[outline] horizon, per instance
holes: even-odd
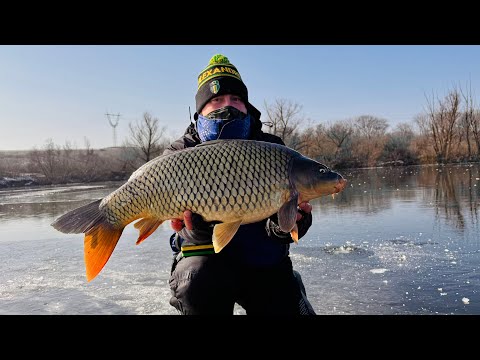
[[[248,89],[250,102],[262,112],[265,121],[265,101],[270,105],[277,99],[287,99],[302,106],[301,116],[314,125],[369,115],[385,119],[391,132],[399,123],[412,123],[415,116],[425,111],[426,96],[436,96],[441,99],[453,88],[471,88],[474,97],[480,86],[480,45],[195,45],[0,45],[0,151],[25,151],[42,148],[50,138],[57,146],[69,143],[76,148],[84,148],[85,139],[89,140],[91,149],[113,148],[113,128],[109,123],[107,114],[120,114],[116,133],[116,147],[121,147],[128,136],[128,124],[142,119],[145,112],[158,119],[160,128],[166,125],[165,137],[174,139],[182,135],[194,113],[197,76],[215,53],[224,54],[238,70]]]

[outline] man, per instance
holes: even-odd
[[[305,290],[299,273],[293,270],[289,252],[289,244],[294,241],[289,234],[280,230],[276,214],[260,222],[242,225],[230,243],[220,253],[215,253],[207,245],[212,244],[213,223],[206,223],[201,216],[185,209],[183,222],[180,218],[172,220],[171,225],[175,232],[170,239],[174,257],[169,281],[172,294],[170,304],[183,314],[200,315],[232,315],[235,303],[242,306],[247,314],[266,315],[315,315],[314,311],[306,297]],[[212,57],[208,65],[199,75],[196,103],[195,123],[190,124],[182,137],[171,144],[163,153],[166,154],[199,144],[206,141],[221,139],[248,139],[284,144],[279,137],[261,131],[260,112],[248,102],[248,91],[236,67],[224,55],[218,54]],[[300,238],[305,235],[312,222],[311,205],[305,202],[298,205],[297,224]],[[181,249],[186,245],[190,246],[188,256],[184,256]],[[190,256],[193,244],[197,250],[197,255]]]

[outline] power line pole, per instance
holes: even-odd
[[[107,117],[109,122],[113,129],[113,146],[116,147],[116,126],[118,125],[119,121],[120,114],[113,114],[107,113],[105,114]],[[111,119],[111,116],[115,116],[117,117],[115,122],[114,123]]]

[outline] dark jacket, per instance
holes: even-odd
[[[289,233],[282,232],[277,226],[277,215],[275,214],[269,218],[255,223],[242,225],[228,245],[220,253],[213,256],[227,256],[233,260],[246,265],[259,267],[277,264],[289,254],[289,244],[293,241]],[[213,227],[203,222],[201,230],[196,230],[194,222],[194,230],[190,231],[185,228],[180,231],[177,236],[172,236],[172,250],[179,251],[181,245],[202,244],[211,243],[211,235]],[[250,105],[249,112],[253,118],[250,139],[285,145],[280,137],[261,131],[262,124],[260,120],[260,113]],[[165,149],[164,154],[168,154],[189,147],[195,146],[201,142],[195,128],[195,124],[191,123],[187,128],[184,135],[172,143]],[[312,223],[312,215],[304,213],[302,219],[298,222],[299,238],[303,237]]]

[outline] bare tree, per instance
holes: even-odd
[[[402,163],[407,165],[412,164],[417,162],[416,157],[413,152],[411,147],[413,139],[415,138],[415,134],[411,125],[407,123],[399,123],[391,133],[387,134],[386,141],[384,148],[383,160],[387,162],[393,162],[393,164]]]
[[[310,126],[303,130],[298,132],[298,140],[295,145],[295,149],[300,152],[304,155],[316,160],[323,161],[327,161],[332,158],[328,155],[333,152],[328,150],[328,146],[330,145],[326,138],[324,128],[324,124],[318,124],[315,126]]]
[[[418,158],[421,163],[430,163],[435,162],[436,158],[435,152],[433,148],[433,142],[431,139],[429,123],[429,119],[426,113],[417,114],[414,118],[414,124],[416,124],[419,130],[419,135],[413,139],[411,143],[412,151]]]
[[[55,145],[52,139],[47,139],[46,143],[41,151],[35,148],[31,151],[29,155],[31,166],[34,170],[39,172],[44,175],[46,180],[51,183],[66,182],[70,177],[74,164],[72,157],[72,147],[67,141],[63,148],[63,149],[59,146]]]
[[[379,118],[369,115],[363,115],[356,118],[355,123],[355,127],[359,135],[364,137],[370,140],[379,136],[384,136],[386,131],[388,127],[388,122],[384,119]]]
[[[471,160],[478,159],[480,154],[480,119],[477,115],[477,113],[475,110],[475,103],[470,83],[469,87],[466,91],[460,90],[464,103],[463,113],[460,120],[462,129],[465,134],[465,141],[467,142],[467,146],[468,158]],[[471,143],[472,139],[475,143],[476,147],[476,153],[474,157]]]
[[[295,148],[294,145],[298,142],[299,136],[298,138],[299,127],[304,120],[303,116],[301,114],[302,106],[289,100],[283,99],[276,99],[274,104],[270,106],[265,100],[264,104],[266,111],[267,119],[267,123],[270,128],[266,131],[282,138],[286,145]]]
[[[362,115],[354,120],[355,135],[354,144],[354,151],[358,159],[362,159],[363,163],[368,166],[375,166],[377,161],[382,153],[386,140],[386,131],[388,127],[388,124],[386,120],[369,115]]]
[[[454,142],[456,136],[458,136],[456,125],[457,125],[460,115],[459,109],[460,105],[460,95],[458,90],[455,89],[450,91],[444,99],[444,100],[427,99],[427,114],[426,123],[421,124],[430,131],[432,144],[436,154],[437,162],[442,163],[448,162],[450,160],[451,152]]]
[[[471,123],[472,123],[472,130],[474,138],[476,143],[477,149],[477,160],[480,156],[480,112],[477,108],[474,112]]]
[[[163,151],[165,144],[163,137],[166,130],[166,125],[159,129],[159,122],[157,118],[153,118],[147,111],[143,115],[143,119],[134,123],[135,124],[129,123],[130,132],[130,136],[128,144],[138,149],[138,155],[145,163],[157,156]]]
[[[79,151],[77,155],[77,164],[78,162],[77,171],[78,175],[82,181],[92,181],[98,178],[98,174],[101,161],[99,157],[91,147],[90,142],[88,138],[84,137],[84,145],[85,147],[83,151]]]
[[[346,150],[347,145],[349,145],[351,139],[351,135],[354,133],[354,128],[351,120],[343,120],[333,123],[329,124],[326,129],[325,133],[328,139],[336,146],[336,150],[335,154],[336,158],[341,152]]]

